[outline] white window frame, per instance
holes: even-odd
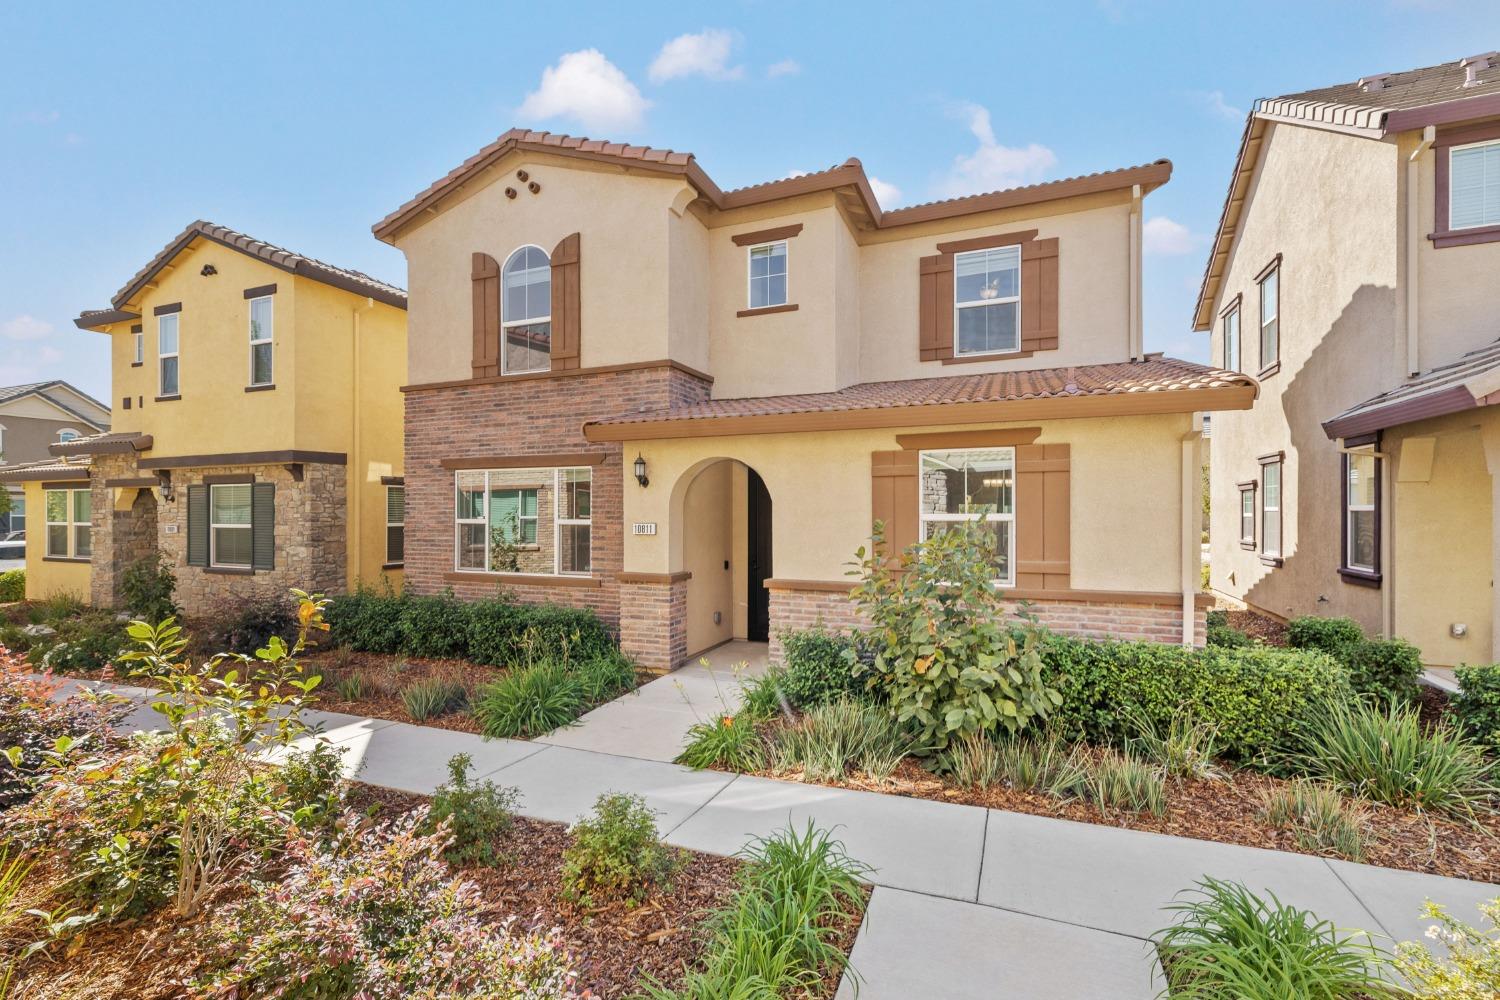
[[[790,288],[790,240],[775,240],[746,247],[746,309],[772,309],[791,303]],[[784,284],[784,299],[780,302],[769,302],[758,307],[753,304],[753,290],[755,279],[753,272],[754,251],[773,248],[779,245],[783,248],[782,255],[785,261]],[[770,274],[766,276],[769,301]]]
[[[24,492],[11,494],[11,508],[8,516],[9,532],[26,532],[26,524],[28,517],[28,512],[26,504],[26,497]],[[17,524],[18,516],[20,520],[19,528]]]
[[[143,365],[144,359],[144,331],[141,330],[132,332],[133,348],[133,352],[132,365]]]
[[[1344,453],[1342,463],[1345,480],[1343,488],[1344,506],[1344,550],[1346,557],[1344,568],[1374,574],[1380,570],[1377,565],[1367,565],[1355,562],[1353,556],[1355,551],[1353,513],[1369,513],[1375,520],[1378,529],[1377,509],[1380,485],[1379,470],[1379,458],[1372,447],[1368,449],[1358,449]],[[1355,504],[1351,499],[1353,494],[1350,479],[1354,470],[1354,460],[1358,457],[1368,457],[1370,461],[1370,475],[1373,482],[1370,504]]]
[[[1448,177],[1449,181],[1448,196],[1448,218],[1447,222],[1449,231],[1462,232],[1477,229],[1494,227],[1500,224],[1500,218],[1492,220],[1485,220],[1471,225],[1455,226],[1453,220],[1453,180],[1454,176],[1453,163],[1453,154],[1462,151],[1481,147],[1500,146],[1500,140],[1492,139],[1452,146],[1447,150],[1448,160]]]
[[[1012,447],[1001,448],[959,448],[931,449],[920,452],[918,459],[918,499],[919,536],[922,541],[928,540],[928,523],[951,523],[983,521],[988,522],[1008,522],[1011,526],[1006,533],[1007,543],[1006,563],[1010,576],[992,581],[999,587],[1014,587],[1017,570],[1016,557],[1016,507],[1019,501],[1019,486],[1016,468],[1016,449]],[[963,452],[983,452],[988,453],[1003,452],[1008,454],[1012,479],[1012,510],[1007,513],[980,514],[958,513],[931,513],[923,510],[920,483],[928,453],[950,455]]]
[[[502,485],[496,491],[501,492],[514,492],[518,494],[517,503],[516,524],[518,535],[525,533],[520,530],[527,522],[533,523],[533,529],[532,535],[536,536],[539,530],[540,512],[540,497],[537,498],[537,513],[532,515],[525,515],[518,512],[524,509],[520,495],[529,492],[538,492],[538,488],[531,486],[514,486]],[[513,540],[514,544],[528,549],[540,547],[540,541],[526,542],[522,541],[518,538]],[[487,475],[486,504],[491,496]],[[488,518],[488,511],[486,506],[486,514]]]
[[[70,428],[63,428],[58,431],[57,436],[58,443],[65,443],[79,439],[82,435],[77,430]]]
[[[1256,524],[1258,513],[1258,500],[1259,484],[1254,482],[1237,483],[1238,498],[1239,538],[1242,547],[1253,549],[1256,543]],[[1246,509],[1247,499],[1249,506],[1248,513]]]
[[[216,568],[244,570],[251,570],[254,566],[254,487],[252,483],[220,483],[209,485],[209,566]],[[220,523],[214,520],[215,507],[214,496],[216,491],[228,488],[243,488],[249,491],[251,518],[248,523]],[[217,532],[220,528],[247,531],[250,537],[249,560],[243,563],[230,563],[222,562],[218,559],[217,544]]]
[[[991,356],[1002,357],[1021,353],[1022,307],[1021,303],[1022,281],[1023,247],[1019,244],[1005,244],[955,254],[953,260],[953,273],[954,293],[952,329],[954,353],[955,357],[982,357]],[[1017,253],[1017,278],[1015,295],[996,298],[962,301],[958,299],[958,273],[960,260],[966,257],[984,254],[1013,247]],[[961,349],[960,326],[960,313],[963,309],[1012,303],[1016,304],[1016,348],[1008,350],[988,351],[965,351]]]
[[[274,368],[274,296],[267,295],[249,299],[247,305],[247,325],[250,337],[248,379],[247,384],[252,387],[275,385]],[[255,381],[255,347],[265,345],[270,347],[270,363],[268,367],[268,378],[262,382]],[[254,307],[257,302],[265,302],[269,304],[271,312],[271,319],[267,329],[260,331],[265,335],[257,340],[254,319]]]
[[[1236,301],[1234,305],[1223,313],[1221,319],[1221,330],[1223,341],[1223,366],[1226,370],[1238,372],[1243,371],[1243,363],[1241,349],[1242,320],[1240,303]],[[1233,327],[1232,350],[1230,333],[1231,319]]]
[[[1281,558],[1285,546],[1283,534],[1285,523],[1282,513],[1284,509],[1285,471],[1284,459],[1278,459],[1264,462],[1261,467],[1259,493],[1260,523],[1260,550],[1262,555],[1269,558]],[[1278,527],[1276,549],[1267,548],[1268,536],[1265,524],[1274,513]],[[1276,468],[1276,500],[1274,508],[1267,502],[1270,492],[1266,485],[1267,469]]]
[[[386,518],[385,563],[391,566],[404,564],[405,492],[405,485],[388,485],[386,489]],[[402,559],[393,559],[391,555],[390,538],[390,528],[399,527],[402,531]],[[390,520],[391,498],[391,491],[399,490],[401,494],[402,517],[400,521],[394,521]],[[458,529],[455,526],[455,537]]]
[[[157,317],[158,375],[158,394],[163,397],[181,396],[180,335],[180,313],[168,313]],[[170,393],[165,391],[164,378],[164,361],[170,358],[177,359],[176,376],[176,384]],[[169,321],[174,328],[175,350],[171,352],[163,352],[161,342],[163,325]]]
[[[86,560],[91,559],[91,554],[82,556],[77,554],[77,527],[85,527],[92,528],[92,498],[90,494],[91,513],[89,522],[76,520],[75,494],[80,493],[91,494],[89,487],[82,488],[48,489],[43,492],[43,511],[44,527],[43,550],[45,557],[53,559]],[[61,521],[50,520],[48,496],[54,493],[65,494],[65,519]],[[66,528],[66,542],[65,551],[61,553],[55,552],[52,547],[52,535],[51,528],[61,526]]]
[[[481,575],[525,576],[545,579],[553,577],[590,577],[592,573],[592,529],[589,541],[589,572],[565,571],[561,569],[561,529],[565,525],[592,525],[592,504],[593,466],[564,467],[537,467],[535,471],[552,474],[554,512],[553,569],[551,573],[540,573],[497,571],[490,568],[493,554],[489,542],[489,506],[491,495],[491,475],[495,470],[454,470],[453,501],[455,515],[453,521],[453,572]],[[590,518],[561,518],[563,473],[569,471],[588,472],[591,489]],[[480,517],[460,518],[456,517],[458,508],[459,477],[464,473],[474,474],[482,471],[484,475],[483,499]],[[485,564],[483,568],[461,566],[460,529],[463,524],[477,524],[485,527]],[[507,473],[531,470],[505,469]],[[504,484],[500,484],[497,489],[509,488]]]
[[[1259,366],[1262,371],[1276,365],[1280,359],[1280,262],[1269,268],[1257,283],[1257,287],[1260,307],[1260,319],[1258,353]],[[1273,322],[1276,326],[1275,341],[1275,350],[1269,360],[1266,358],[1267,329]],[[1266,310],[1266,283],[1274,280],[1274,313],[1268,317]]]
[[[507,320],[505,276],[510,261],[519,253],[529,248],[533,248],[540,252],[550,265],[550,255],[540,246],[533,244],[525,244],[515,248],[505,259],[501,266],[499,279],[500,289],[501,325],[499,351],[500,374],[526,374],[550,370],[552,348],[554,341],[549,332],[548,364],[537,368],[512,370],[507,367],[506,332],[513,327],[529,326],[542,323],[551,324],[550,307],[550,272],[549,276],[549,310],[547,316],[535,318],[518,320]]]

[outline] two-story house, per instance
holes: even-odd
[[[72,589],[100,606],[119,606],[122,574],[133,563],[161,552],[177,574],[177,601],[187,614],[205,614],[231,602],[283,595],[290,586],[329,593],[391,577],[399,583],[404,517],[400,386],[406,381],[405,292],[361,273],[339,268],[201,220],[187,227],[120,289],[108,308],[83,312],[77,327],[109,336],[116,430],[50,446],[58,461],[26,474],[37,497],[27,546],[28,596]]]
[[[1199,414],[1252,405],[1255,379],[1145,353],[1140,325],[1142,200],[1171,176],[1166,162],[891,211],[881,209],[856,159],[817,173],[725,192],[689,154],[512,129],[375,226],[375,234],[407,254],[411,292],[406,425],[407,587],[481,597],[501,586],[518,599],[588,605],[619,626],[623,647],[648,667],[672,668],[699,651],[737,637],[765,641],[783,627],[853,622],[848,565],[879,519],[897,549],[965,518],[982,518],[998,539],[997,581],[1055,628],[1199,643]]]
[[[1212,481],[1211,588],[1274,615],[1350,615],[1370,630],[1415,641],[1430,664],[1500,660],[1500,600],[1492,584],[1500,570],[1497,492],[1500,480],[1500,351],[1496,274],[1500,272],[1500,56],[1492,53],[1431,67],[1391,73],[1258,102],[1248,120],[1195,312],[1196,328],[1211,331],[1214,363],[1259,377],[1263,394],[1252,410],[1215,418]]]
[[[0,513],[0,541],[13,532],[26,531],[26,497],[21,481],[7,481],[2,477],[8,468],[48,459],[50,445],[109,430],[110,408],[62,379],[0,388],[0,486],[10,498],[9,513]]]

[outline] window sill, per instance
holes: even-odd
[[[219,575],[240,575],[247,576],[255,574],[254,568],[244,567],[211,566],[202,567],[204,573]]]
[[[41,561],[48,562],[75,563],[86,564],[91,562],[91,557],[68,557],[44,556]]]
[[[1427,238],[1432,242],[1435,248],[1442,248],[1496,242],[1500,242],[1500,224],[1459,230],[1447,230],[1430,233]]]
[[[508,573],[493,573],[477,570],[447,572],[443,575],[446,582],[469,582],[473,581],[502,583],[516,585],[586,588],[596,589],[601,586],[601,579],[593,576],[574,576]]]
[[[1252,551],[1256,550],[1256,544],[1253,540],[1249,541],[1241,540],[1239,544],[1243,550]]]
[[[970,363],[995,362],[1032,357],[1036,352],[1031,350],[1020,350],[1012,352],[994,352],[982,354],[958,355],[941,359],[943,365],[948,365]]]
[[[1284,561],[1282,557],[1277,556],[1261,555],[1260,562],[1264,565],[1278,568],[1284,566]]]
[[[1280,361],[1279,360],[1261,369],[1257,374],[1257,379],[1262,380],[1273,376],[1279,372],[1280,368]]]
[[[256,385],[250,385],[243,388],[246,393],[253,392],[267,391],[274,390],[277,386],[273,383],[268,384]]]
[[[176,401],[182,398],[180,394],[177,394],[162,396],[161,395],[154,397],[154,402]]]
[[[1372,571],[1345,567],[1341,567],[1338,571],[1340,576],[1345,583],[1378,589],[1381,587],[1383,578],[1381,573]]]
[[[754,308],[739,310],[736,314],[737,318],[742,318],[761,315],[794,311],[799,309],[798,304],[782,304],[782,305]]]
[[[382,564],[382,570],[404,569],[404,561],[397,561],[395,562],[387,562]]]
[[[132,362],[130,365],[131,368],[136,368],[143,367],[143,362]]]

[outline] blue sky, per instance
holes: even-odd
[[[1190,311],[1247,109],[1254,99],[1500,49],[1500,5],[1422,0],[1238,5],[1111,0],[1047,3],[816,4],[742,0],[716,4],[391,4],[3,4],[0,21],[0,385],[61,376],[106,399],[110,394],[105,340],[71,326],[79,310],[98,307],[181,228],[200,216],[332,262],[404,284],[404,258],[369,235],[371,224],[513,124],[693,151],[722,187],[742,186],[860,157],[889,206],[1171,158],[1175,177],[1147,201],[1146,336],[1148,347],[1203,361],[1206,340],[1190,331]]]

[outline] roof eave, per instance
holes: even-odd
[[[34,467],[27,466],[5,467],[0,465],[0,482],[70,481],[77,480],[87,480],[89,476],[89,465],[78,465],[65,468],[53,466]]]
[[[1007,400],[925,404],[831,411],[733,415],[685,419],[663,419],[622,423],[587,423],[582,427],[585,438],[593,443],[731,436],[753,434],[818,432],[1001,422],[1014,420],[1161,414],[1250,409],[1258,393],[1258,385],[1249,380],[1239,385],[1208,388],[1165,389]]]
[[[140,320],[140,314],[118,309],[109,309],[83,313],[73,320],[75,327],[81,330],[96,332],[104,332],[105,328],[118,323]]]
[[[135,453],[150,450],[155,442],[150,434],[139,434],[132,437],[120,437],[105,441],[79,441],[57,442],[48,445],[48,453],[61,457],[80,455]]]
[[[1334,418],[1321,424],[1329,440],[1336,440],[1370,433],[1405,424],[1473,409],[1481,405],[1466,386],[1458,385],[1406,399],[1394,400],[1389,403]]]
[[[1482,96],[1450,100],[1408,109],[1390,111],[1386,117],[1382,134],[1386,135],[1431,126],[1446,125],[1478,119],[1500,116],[1500,94],[1490,94]]]

